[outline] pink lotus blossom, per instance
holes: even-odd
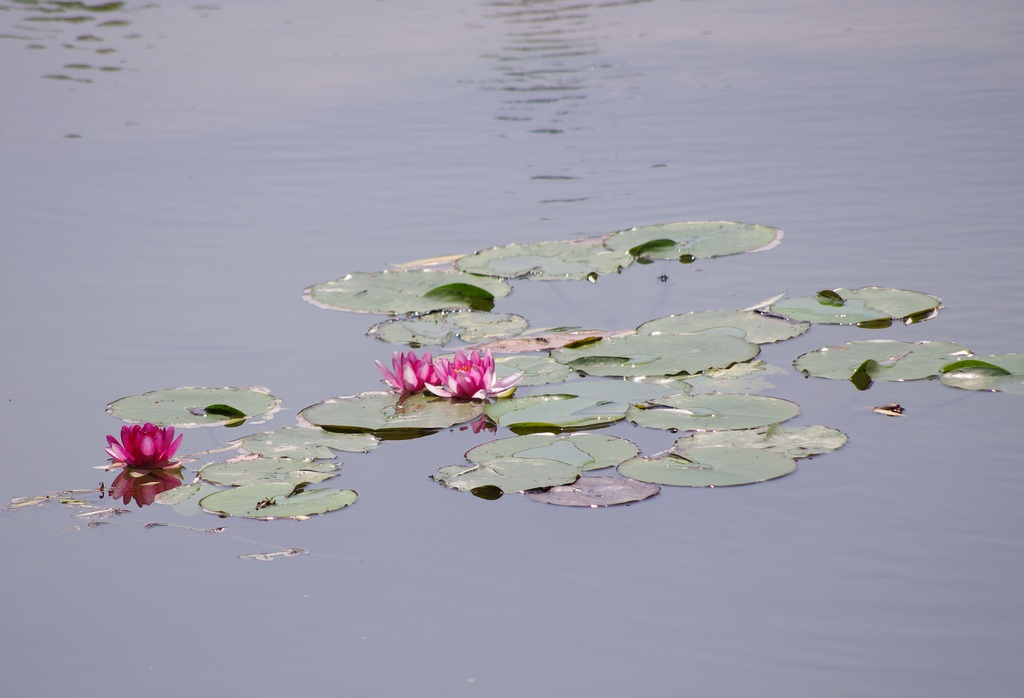
[[[394,371],[388,371],[380,361],[375,361],[378,368],[387,383],[405,395],[423,391],[428,384],[437,382],[435,368],[430,352],[425,352],[421,358],[417,358],[415,352],[402,353],[395,351],[393,355],[392,363]]]
[[[458,350],[453,359],[439,358],[434,364],[437,380],[426,385],[427,390],[441,397],[482,400],[505,393],[521,380],[523,373],[518,372],[500,380],[495,379],[495,363],[489,349],[482,355],[475,350],[468,355]]]
[[[160,427],[148,422],[143,425],[127,425],[121,428],[121,442],[112,435],[107,435],[108,447],[105,449],[115,463],[130,467],[145,468],[164,468],[177,465],[171,461],[181,442],[182,436],[174,440],[174,427]]]

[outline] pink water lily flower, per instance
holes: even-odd
[[[393,355],[392,363],[394,371],[389,371],[379,360],[375,362],[385,381],[395,389],[406,395],[423,391],[427,384],[437,382],[434,364],[430,352],[425,353],[419,359],[414,352],[403,353],[395,351]]]
[[[121,428],[121,442],[112,435],[107,436],[108,447],[105,449],[115,463],[130,467],[147,468],[165,468],[176,464],[171,461],[182,440],[183,436],[174,437],[175,431],[173,427],[160,427],[148,422],[143,425],[127,425]]]
[[[426,385],[427,390],[441,397],[482,400],[508,392],[522,379],[524,373],[518,372],[500,380],[495,377],[495,363],[489,349],[482,355],[475,350],[468,355],[458,350],[453,359],[439,358],[434,365],[437,376],[436,383]]]

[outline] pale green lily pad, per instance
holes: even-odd
[[[366,334],[390,343],[405,344],[415,347],[430,345],[444,346],[454,338],[467,342],[476,342],[514,337],[520,334],[528,328],[528,323],[521,315],[464,310],[460,311],[438,311],[413,317],[393,319],[374,325]]]
[[[318,483],[338,475],[337,464],[323,461],[316,462],[282,457],[276,458],[256,458],[223,463],[210,463],[204,466],[198,474],[200,478],[215,485],[228,486],[238,486],[270,482],[282,482],[294,485],[301,483]]]
[[[990,366],[977,365],[951,369],[942,373],[939,379],[946,385],[960,389],[990,391],[1000,391],[1017,394],[1024,394],[1024,353],[1012,353],[979,357],[972,357],[978,361]]]
[[[468,309],[491,310],[495,298],[507,296],[511,289],[505,281],[454,271],[413,270],[409,271],[354,272],[340,279],[316,284],[304,290],[304,298],[315,305],[330,309],[391,314],[420,313],[448,309]]]
[[[464,492],[469,492],[479,488],[494,487],[507,494],[527,490],[571,483],[576,481],[581,475],[581,470],[574,466],[554,460],[515,458],[503,461],[491,461],[463,466],[452,465],[441,468],[431,478],[444,486]]]
[[[630,332],[575,328],[542,328],[530,332],[519,337],[495,341],[472,347],[481,351],[488,349],[494,353],[517,354],[532,352],[551,351],[567,345],[608,337],[634,333]]]
[[[601,244],[601,239],[541,242],[529,244],[513,244],[479,251],[458,259],[454,265],[461,271],[504,278],[527,278],[541,280],[592,279],[594,275],[603,275],[617,273],[632,263],[633,259],[627,251],[614,251]]]
[[[752,429],[785,421],[799,415],[799,405],[790,401],[772,397],[755,395],[708,393],[704,394],[673,396],[652,401],[646,406],[630,406],[625,418],[641,427],[683,431],[693,430],[706,431],[729,429]]]
[[[607,338],[577,347],[564,347],[553,353],[552,358],[573,368],[591,375],[632,377],[660,375],[696,374],[711,368],[722,368],[754,358],[760,351],[758,346],[738,337],[713,333],[701,334],[626,335]]]
[[[527,356],[495,357],[496,371],[499,379],[516,372],[523,372],[523,376],[517,384],[517,388],[556,383],[561,383],[573,373],[572,369],[546,356],[531,355]]]
[[[558,434],[538,433],[505,438],[479,445],[467,452],[465,457],[472,463],[487,463],[494,460],[531,459],[552,460],[567,464],[585,471],[615,466],[639,453],[639,448],[630,441],[618,437],[591,433]]]
[[[769,226],[720,221],[697,221],[646,226],[617,232],[609,235],[603,244],[611,250],[629,252],[634,256],[655,259],[678,259],[685,262],[697,259],[711,258],[766,250],[778,244],[783,234],[781,230]]]
[[[753,311],[735,310],[733,311],[702,311],[664,317],[646,322],[638,327],[636,333],[642,335],[695,333],[702,332],[714,332],[736,336],[756,344],[773,343],[798,336],[809,330],[810,322],[793,322],[780,318],[768,316]]]
[[[674,445],[672,451],[683,456],[688,452],[696,448],[725,447],[755,449],[775,452],[792,459],[805,458],[834,451],[846,444],[849,438],[838,430],[823,426],[784,427],[778,423],[766,428],[694,432],[678,439]]]
[[[320,403],[306,408],[299,413],[299,417],[310,424],[338,432],[374,432],[378,437],[395,438],[417,436],[474,420],[483,413],[483,403],[476,401],[457,401],[426,394],[417,394],[409,396],[399,404],[399,394],[395,392],[368,392],[352,396],[330,398]]]
[[[819,294],[814,297],[788,298],[773,304],[770,309],[773,313],[792,320],[828,324],[865,324],[869,326],[884,326],[893,319],[910,323],[924,320],[934,316],[941,304],[941,300],[933,296],[915,291],[874,287],[865,287],[857,289],[838,288],[826,295]],[[832,299],[833,295],[842,298],[841,305]]]
[[[231,424],[239,424],[245,419],[264,418],[278,411],[281,401],[272,395],[264,388],[247,388],[227,387],[221,388],[186,387],[173,389],[152,391],[141,395],[125,397],[108,404],[107,411],[125,421],[138,423],[149,422],[159,425],[185,428]],[[205,413],[205,409],[212,405],[225,405],[244,414],[245,418]]]
[[[665,397],[685,394],[685,389],[681,389],[675,385],[637,380],[608,378],[599,380],[590,379],[569,381],[548,389],[537,389],[532,395],[553,394],[568,394],[596,400],[626,404],[634,404]]]
[[[505,399],[486,405],[486,414],[493,422],[517,432],[548,430],[564,430],[602,426],[623,419],[626,413],[627,405],[623,403],[565,394],[549,394]]]
[[[183,516],[190,516],[205,513],[199,505],[200,500],[206,496],[215,492],[222,491],[219,487],[206,483],[197,482],[184,485],[168,490],[157,495],[155,501],[156,503],[171,506],[176,513]]]
[[[627,478],[608,476],[587,476],[581,478],[574,483],[552,487],[546,490],[525,493],[530,499],[543,503],[562,506],[572,506],[594,508],[634,503],[647,499],[659,493],[661,488],[656,485]]]
[[[267,457],[284,457],[309,460],[332,459],[336,457],[335,451],[367,453],[379,444],[379,439],[368,433],[336,433],[317,428],[284,427],[280,429],[251,435],[233,442],[244,451]]]
[[[843,344],[827,347],[803,354],[794,361],[794,367],[813,376],[834,379],[850,379],[866,362],[871,361],[864,369],[872,381],[899,381],[923,379],[939,374],[942,367],[954,361],[971,356],[969,349],[956,343],[931,341],[913,343],[891,340],[849,341]]]
[[[706,393],[710,392],[731,393],[762,393],[777,386],[768,379],[772,376],[786,375],[787,371],[777,366],[767,364],[762,361],[757,360],[736,364],[726,369],[710,369],[698,375],[685,377],[685,382],[690,388],[689,393]]]
[[[205,497],[200,502],[200,506],[208,512],[220,515],[262,519],[301,518],[337,510],[350,505],[357,500],[357,492],[348,489],[340,490],[327,488],[310,489],[286,483],[261,483],[221,490]]]
[[[697,487],[717,487],[750,484],[770,480],[789,474],[796,469],[795,461],[778,453],[757,449],[722,447],[689,449],[684,456],[670,453],[648,458],[632,459],[617,466],[620,474],[637,480],[663,485]]]

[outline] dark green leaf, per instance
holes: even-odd
[[[819,304],[836,307],[840,307],[845,304],[845,300],[837,292],[830,290],[822,290],[817,293],[816,298]]]
[[[244,418],[248,415],[238,409],[226,404],[214,404],[212,405],[208,405],[205,409],[206,414],[210,414],[215,415],[233,418]]]

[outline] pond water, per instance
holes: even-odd
[[[302,302],[304,287],[355,271],[515,242],[555,240],[671,221],[725,219],[778,226],[786,238],[771,251],[698,262],[644,265],[599,282],[519,283],[498,310],[523,314],[535,327],[567,325],[622,329],[671,313],[745,307],[778,293],[874,285],[924,291],[944,299],[938,318],[880,331],[822,326],[761,352],[781,372],[766,392],[801,404],[800,424],[826,424],[849,434],[850,444],[772,482],[736,488],[669,488],[643,504],[590,511],[543,505],[515,495],[491,502],[437,486],[427,478],[488,435],[456,430],[345,456],[340,485],[360,492],[356,506],[302,522],[187,517],[154,505],[92,527],[58,504],[0,511],[5,635],[0,692],[13,696],[66,696],[128,685],[149,696],[350,692],[359,695],[587,695],[1012,696],[1023,682],[1024,479],[1019,444],[1024,396],[954,390],[935,381],[880,383],[861,393],[846,382],[802,378],[790,364],[801,353],[850,339],[956,340],[981,355],[1024,351],[1020,316],[1024,171],[1024,10],[1016,0],[963,3],[783,0],[582,2],[172,2],[99,5],[0,0],[0,176],[3,462],[0,500],[98,485],[105,436],[121,427],[104,406],[121,396],[180,386],[267,385],[284,406],[261,430],[293,424],[296,411],[325,398],[381,388],[373,363],[394,349],[363,334],[380,316],[330,312]],[[186,431],[183,453],[215,448],[242,433],[220,428]],[[676,438],[621,424],[607,429],[655,453]],[[239,557],[291,547],[310,554],[262,562]],[[902,419],[876,415],[870,408],[892,401],[907,408]]]

